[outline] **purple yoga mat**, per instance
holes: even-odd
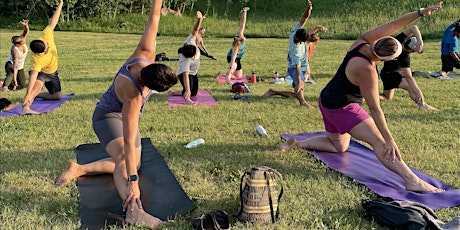
[[[445,190],[445,192],[437,193],[416,193],[405,190],[404,181],[396,174],[387,169],[377,158],[372,150],[352,140],[349,149],[344,153],[332,153],[308,151],[312,155],[319,159],[329,167],[346,175],[353,178],[358,182],[364,185],[381,196],[390,198],[401,201],[408,200],[424,204],[434,210],[456,206],[460,205],[460,189],[455,189],[413,168],[410,169],[419,177],[434,186]],[[324,132],[319,132],[315,133],[287,134],[282,134],[281,137],[286,140],[293,137],[297,140],[301,140],[325,134]]]
[[[66,101],[74,97],[74,93],[70,93],[72,94],[64,95],[61,100],[44,100],[40,98],[36,98],[32,104],[31,109],[39,113],[40,114],[49,112],[54,110],[64,103]],[[8,117],[13,116],[21,116],[22,106],[23,105],[19,104],[13,108],[4,112],[0,113],[0,118]]]
[[[200,90],[197,94],[197,96],[193,96],[192,95],[191,100],[198,102],[198,105],[205,106],[214,106],[218,105],[218,102],[214,100],[214,98],[210,95],[208,91],[202,90]],[[183,97],[181,96],[169,96],[168,99],[169,104],[167,104],[171,107],[178,106],[187,106]]]

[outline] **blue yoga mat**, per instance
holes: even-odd
[[[61,100],[44,100],[41,98],[36,98],[32,104],[31,109],[39,113],[40,114],[50,112],[54,110],[60,106],[65,102],[70,99],[74,97],[74,93],[73,93],[66,95],[62,96]],[[23,105],[19,104],[13,108],[9,110],[1,112],[0,114],[0,118],[8,117],[13,116],[21,116],[22,106]]]
[[[436,193],[418,193],[405,190],[405,184],[401,177],[386,168],[377,158],[372,150],[352,140],[349,149],[344,153],[333,153],[309,151],[308,152],[323,162],[330,168],[340,172],[343,174],[355,179],[358,182],[364,185],[381,196],[390,198],[401,201],[407,200],[422,203],[434,210],[456,206],[460,205],[460,189],[454,189],[450,186],[439,181],[415,169],[410,167],[415,174],[423,180],[436,187],[444,189],[446,192]],[[315,133],[287,134],[282,134],[281,137],[286,140],[293,137],[297,140],[301,140],[325,134],[324,132],[319,132]]]

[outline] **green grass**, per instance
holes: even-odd
[[[162,36],[178,36],[182,37],[188,35],[190,26],[194,20],[195,11],[199,10],[208,15],[201,25],[207,29],[207,37],[233,37],[239,25],[239,13],[243,6],[248,6],[252,9],[248,12],[247,25],[245,36],[252,38],[286,38],[291,28],[300,18],[306,7],[306,1],[255,0],[255,1],[209,0],[205,1],[195,1],[193,9],[187,8],[182,17],[176,17],[172,15],[162,17],[159,32]],[[335,0],[321,1],[315,0],[311,17],[305,27],[310,28],[318,24],[323,25],[329,28],[328,33],[321,33],[321,38],[332,39],[355,39],[362,32],[375,26],[392,20],[408,12],[414,11],[421,7],[425,7],[436,2],[428,0],[399,0],[396,6],[394,1],[369,0],[351,1]],[[64,31],[76,31],[142,34],[143,29],[147,18],[147,14],[121,14],[114,18],[100,18],[88,19],[83,17],[73,21],[60,23],[57,29]],[[444,1],[444,7],[432,16],[420,19],[417,23],[424,37],[431,39],[440,39],[445,28],[458,18],[460,11],[458,7],[460,0]],[[6,17],[0,17],[0,28],[13,29],[22,29],[18,23],[24,16],[18,18]],[[41,30],[49,22],[47,18],[38,20],[29,18],[31,30]]]
[[[281,222],[275,225],[247,225],[231,220],[235,229],[379,229],[379,226],[364,219],[365,212],[359,204],[363,199],[378,198],[376,194],[349,178],[331,170],[303,150],[296,150],[281,154],[274,149],[281,142],[279,134],[321,131],[323,126],[319,110],[308,111],[299,107],[295,99],[275,97],[262,100],[261,95],[269,88],[292,90],[287,84],[275,85],[271,83],[274,71],[285,73],[287,40],[274,38],[248,39],[247,53],[242,62],[245,74],[254,71],[266,81],[251,86],[250,101],[234,101],[228,85],[216,84],[215,74],[226,69],[225,55],[232,41],[224,38],[205,38],[208,48],[220,61],[202,59],[199,73],[201,89],[210,91],[220,105],[215,107],[169,108],[165,94],[154,95],[148,102],[140,123],[142,137],[150,137],[189,196],[195,200],[198,209],[189,215],[177,219],[168,229],[188,229],[188,217],[217,208],[233,214],[238,205],[239,179],[243,172],[254,166],[267,165],[280,171],[284,175],[285,193],[281,202]],[[79,227],[78,192],[75,181],[63,188],[53,188],[53,181],[70,161],[75,161],[75,147],[81,144],[99,142],[91,129],[91,114],[97,101],[110,84],[116,71],[131,53],[138,41],[140,35],[64,32],[56,32],[56,41],[59,52],[59,68],[64,93],[76,93],[75,97],[52,113],[36,116],[13,117],[0,119],[0,221],[2,229],[75,229]],[[394,100],[381,103],[390,128],[407,164],[455,187],[460,187],[458,176],[458,150],[460,146],[459,120],[460,98],[460,80],[439,80],[416,77],[428,103],[442,110],[435,112],[419,111],[405,91],[397,90]],[[307,85],[305,96],[308,102],[315,105],[320,91],[335,73],[352,41],[332,40],[321,40],[313,55],[311,65],[313,76],[319,85]],[[425,41],[425,54],[412,56],[413,70],[437,71],[440,67],[439,40]],[[157,44],[157,52],[166,52],[168,56],[174,58],[185,37],[159,36]],[[0,34],[0,51],[5,57],[8,52],[10,36],[20,31],[2,30]],[[437,211],[438,216],[445,221],[460,215],[460,209],[456,207]],[[15,103],[19,103],[25,91],[0,93]],[[203,137],[207,143],[193,149],[184,149],[186,142]],[[264,138],[257,135],[255,128],[259,124],[265,127],[270,136]],[[29,40],[37,37],[39,33],[32,30]],[[177,62],[167,62],[173,69],[177,69]],[[173,88],[180,91],[180,84]],[[0,76],[5,75],[2,67]]]

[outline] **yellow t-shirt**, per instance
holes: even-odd
[[[58,63],[57,50],[54,40],[54,29],[48,26],[43,30],[43,32],[39,39],[47,43],[48,43],[49,48],[47,53],[37,54],[32,53],[32,65],[31,70],[33,70],[50,74],[56,72],[58,67]]]

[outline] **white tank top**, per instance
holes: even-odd
[[[28,49],[27,45],[24,44],[24,53],[22,53],[20,49],[15,46],[12,47],[12,49],[17,49],[18,53],[19,53],[18,62],[18,70],[20,70],[24,68],[24,64],[25,62],[28,50]],[[11,52],[10,55],[8,57],[7,62],[9,62],[13,63],[13,58]]]

